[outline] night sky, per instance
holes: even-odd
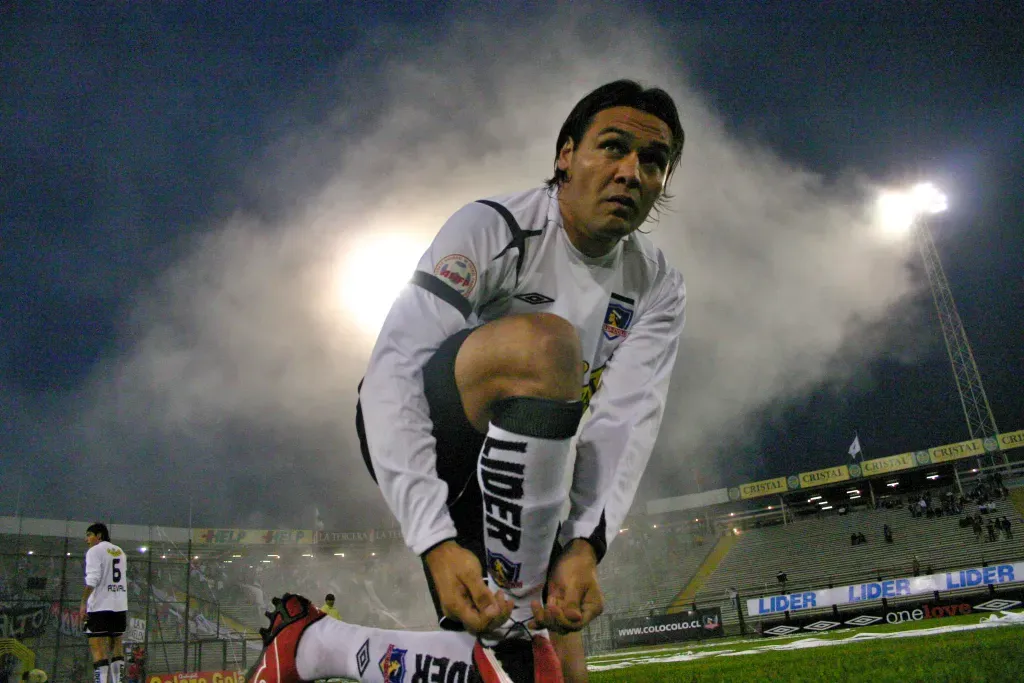
[[[929,222],[1001,431],[1024,429],[1024,21],[1010,3],[824,3],[708,2],[569,6],[547,16],[515,6],[490,15],[468,4],[400,11],[350,3],[272,3],[261,11],[236,5],[30,3],[0,8],[0,514],[184,525],[190,503],[197,526],[310,526],[314,501],[331,528],[356,528],[379,523],[385,509],[362,468],[350,426],[355,387],[367,350],[344,336],[313,342],[303,303],[292,299],[336,217],[346,236],[373,229],[363,215],[420,211],[426,201],[433,230],[467,197],[522,189],[545,178],[550,158],[508,156],[524,137],[550,156],[559,123],[575,100],[600,83],[634,74],[673,73],[689,104],[681,108],[689,139],[672,204],[683,231],[676,254],[690,287],[691,314],[675,382],[682,406],[696,406],[720,378],[697,375],[682,358],[715,351],[714,334],[701,337],[700,301],[742,275],[723,271],[702,281],[698,262],[721,204],[687,200],[686,181],[718,172],[701,151],[701,125],[759,161],[763,152],[837,207],[865,188],[929,180],[948,192],[951,210]],[[907,285],[884,309],[838,311],[843,332],[813,376],[746,402],[721,426],[683,454],[667,437],[660,442],[639,497],[672,495],[847,462],[846,449],[856,429],[869,459],[969,438],[920,259],[910,251],[901,268]],[[789,237],[752,212],[741,233],[785,251]],[[443,193],[499,157],[516,171],[455,193]],[[852,261],[822,268],[849,271],[851,292],[878,282],[869,265]],[[199,366],[215,387],[160,393]],[[302,406],[262,399],[276,386],[292,387]],[[544,74],[529,107],[509,94]],[[753,323],[741,330],[755,346],[776,334]],[[266,374],[263,394],[245,381],[254,366]],[[278,337],[274,368],[255,360]],[[549,110],[551,118],[533,125],[528,112]],[[576,45],[586,45],[586,69],[575,62]],[[155,352],[180,364],[146,365]],[[329,382],[316,368],[344,366]],[[307,215],[311,206],[331,208],[315,219]],[[233,326],[214,324],[227,309]],[[773,194],[750,183],[749,196]],[[771,298],[770,276],[758,288]],[[512,131],[495,123],[521,121]]]

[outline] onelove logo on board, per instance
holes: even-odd
[[[223,670],[216,671],[206,671],[182,673],[153,674],[146,677],[146,683],[244,683],[245,673],[241,671]]]
[[[919,601],[908,602],[886,609],[879,605],[872,607],[843,610],[838,616],[830,613],[816,615],[800,616],[783,621],[765,622],[760,631],[765,636],[784,636],[796,633],[818,633],[839,628],[853,628],[884,624],[899,624],[979,613],[990,613],[1017,608],[1023,603],[1017,598],[1024,597],[1019,590],[1010,590],[993,597],[987,594],[963,597],[947,601]]]

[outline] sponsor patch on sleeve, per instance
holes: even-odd
[[[468,297],[475,287],[478,277],[477,269],[474,263],[466,256],[459,254],[451,254],[444,257],[435,265],[434,274],[464,296]]]

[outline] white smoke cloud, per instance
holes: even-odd
[[[438,31],[439,41],[410,48],[382,33],[353,53],[380,67],[366,71],[355,58],[338,66],[335,113],[314,130],[291,130],[272,150],[275,166],[250,170],[253,191],[263,188],[290,207],[266,222],[241,214],[207,237],[138,299],[125,327],[124,351],[104,362],[68,417],[85,470],[127,467],[140,488],[181,498],[188,489],[207,518],[307,526],[316,500],[330,525],[363,524],[385,510],[361,463],[353,424],[355,391],[371,346],[346,305],[382,284],[371,277],[361,287],[343,286],[346,253],[366,234],[398,232],[422,246],[458,206],[483,196],[533,187],[550,174],[556,133],[573,104],[594,86],[624,76],[665,87],[677,100],[688,139],[671,189],[675,196],[651,234],[688,279],[688,322],[659,448],[651,464],[673,484],[687,482],[688,462],[750,433],[749,415],[849,372],[836,356],[851,343],[851,320],[870,328],[911,292],[904,249],[877,241],[863,209],[864,199],[857,186],[829,187],[816,175],[730,134],[671,57],[672,38],[630,17],[560,13],[508,29],[460,22]],[[158,514],[165,502],[158,493],[151,502],[125,501],[122,515]],[[328,182],[306,188],[301,170],[313,164],[334,169]],[[380,278],[393,278],[387,262],[379,263]],[[729,472],[731,462],[702,464]],[[860,358],[879,349],[858,348]]]

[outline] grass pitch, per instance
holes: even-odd
[[[923,630],[920,625],[896,627],[887,625],[871,629],[847,630],[814,639],[831,643],[820,647],[798,648],[807,637],[797,639],[723,640],[720,645],[707,644],[703,647],[681,647],[618,653],[591,658],[588,662],[597,667],[631,663],[629,667],[591,672],[590,679],[595,683],[647,681],[675,681],[709,683],[716,681],[743,682],[777,682],[868,681],[872,683],[909,683],[917,681],[995,682],[1024,680],[1024,625],[1012,625],[908,637],[866,640],[865,634]],[[943,620],[944,625],[978,624],[979,616]],[[670,661],[684,654],[704,657],[690,661]],[[797,649],[764,651],[765,646],[784,646],[788,645]]]

